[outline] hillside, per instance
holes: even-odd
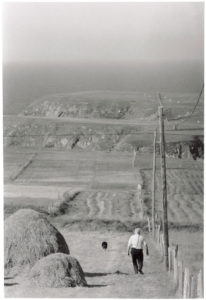
[[[157,96],[150,94],[139,93],[107,92],[87,92],[83,93],[62,94],[47,96],[36,101],[22,112],[17,118],[7,117],[4,118],[4,145],[8,146],[33,147],[69,151],[73,150],[86,151],[124,151],[151,152],[151,148],[153,139],[153,130],[158,127],[158,105]],[[182,149],[181,157],[187,157],[190,153],[196,157],[203,157],[203,117],[202,102],[191,119],[183,118],[192,110],[193,100],[193,95],[189,95],[185,94],[172,96],[168,94],[168,96],[164,96],[162,101],[164,105],[166,113],[166,118],[165,126],[167,133],[166,139],[167,145],[167,156],[178,156],[178,147]],[[180,121],[176,122],[179,117]]]
[[[156,99],[151,97],[151,95],[142,93],[132,92],[97,91],[93,92],[82,92],[67,94],[50,95],[39,99],[23,111],[23,115],[28,116],[40,116],[62,118],[72,117],[73,118],[107,119],[130,119],[150,117],[155,112],[156,106]]]

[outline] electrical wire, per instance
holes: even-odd
[[[195,111],[198,105],[202,95],[204,88],[204,83],[203,83],[199,94],[196,102],[193,109],[189,115],[180,117],[175,119],[176,118],[170,119],[169,118],[168,122],[175,121],[180,121],[181,123],[190,118],[191,118]],[[162,101],[162,99],[160,94],[159,93],[159,97],[161,105],[163,106],[161,99]]]
[[[190,116],[187,117],[187,119],[191,117],[195,111],[199,103],[199,101],[201,97],[202,93],[204,89],[204,83],[203,83],[199,96],[195,105],[190,115]]]

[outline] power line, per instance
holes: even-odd
[[[184,121],[189,119],[190,118],[191,118],[195,111],[198,105],[204,89],[204,83],[203,83],[199,94],[196,102],[192,111],[189,115],[180,117],[178,118],[169,119],[168,122],[173,121],[178,121],[178,120],[182,122],[184,122]],[[160,97],[162,96],[159,93]]]
[[[201,98],[202,93],[204,89],[204,84],[203,82],[201,90],[199,94],[199,96],[195,105],[190,115],[189,117],[188,115],[188,118],[192,116],[192,115],[195,111],[197,106],[198,106],[200,98]]]

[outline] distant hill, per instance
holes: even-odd
[[[126,119],[143,118],[153,116],[157,109],[157,103],[156,97],[149,94],[133,92],[96,91],[95,91],[93,92],[82,92],[66,94],[59,94],[47,96],[39,99],[32,104],[23,111],[23,115],[28,116],[62,117],[82,118],[103,119]]]
[[[4,146],[11,146],[47,148],[57,150],[100,151],[147,152],[152,152],[153,134],[155,128],[158,128],[158,108],[159,102],[156,95],[143,93],[131,92],[97,91],[91,92],[82,92],[66,94],[58,94],[44,97],[37,100],[31,105],[26,108],[18,117],[12,118],[5,118],[4,125]],[[203,156],[203,105],[202,101],[191,118],[190,113],[194,106],[194,95],[188,94],[168,94],[162,96],[161,104],[164,106],[167,150],[168,156],[178,156],[181,147],[181,156],[188,156],[191,147],[195,148],[195,152],[198,158]]]

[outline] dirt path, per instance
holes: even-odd
[[[70,232],[65,229],[62,232],[68,243],[72,255],[78,259],[85,273],[89,287],[85,288],[80,287],[74,288],[50,289],[52,288],[37,288],[25,286],[18,278],[9,279],[5,281],[5,297],[46,297],[50,298],[54,297],[79,298],[83,297],[88,298],[103,298],[107,297],[114,298],[175,298],[172,282],[164,269],[161,259],[152,242],[148,240],[150,251],[150,257],[145,256],[144,269],[144,275],[135,275],[132,267],[131,258],[127,254],[127,243],[130,233],[105,232],[106,233],[94,232]],[[105,251],[100,247],[103,240],[108,241],[109,248]]]

